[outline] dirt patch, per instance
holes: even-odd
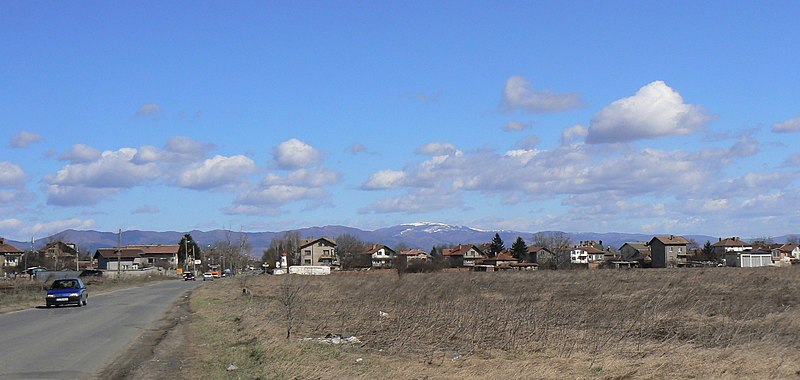
[[[117,359],[104,369],[96,378],[101,379],[188,379],[183,371],[187,361],[189,360],[184,352],[190,343],[190,337],[187,333],[189,320],[191,316],[189,309],[189,295],[187,292],[169,312],[150,329],[145,332],[127,351],[125,355]]]

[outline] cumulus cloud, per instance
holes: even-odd
[[[23,130],[13,137],[9,145],[14,148],[24,148],[30,145],[41,141],[44,139],[41,135]]]
[[[84,163],[97,160],[101,157],[101,152],[94,148],[84,144],[74,144],[70,150],[60,155],[59,158],[60,160],[69,161],[73,163]]]
[[[782,122],[776,123],[772,126],[772,131],[776,133],[781,133],[800,132],[800,117],[796,117]]]
[[[533,122],[531,122],[509,121],[503,130],[508,131],[522,131],[526,129],[532,128],[534,124]]]
[[[133,148],[122,148],[115,151],[103,151],[95,161],[77,162],[70,163],[58,170],[55,175],[46,175],[44,179],[49,204],[64,206],[79,205],[92,205],[124,189],[143,184],[158,178],[161,174],[160,168],[154,163],[141,164],[134,161],[137,151]]]
[[[322,156],[319,150],[300,140],[294,138],[283,142],[276,147],[273,151],[273,159],[279,169],[296,169],[310,165],[319,162]]]
[[[434,156],[447,155],[451,154],[457,151],[456,146],[450,143],[432,142],[417,148],[415,152],[419,154],[428,155]]]
[[[158,177],[159,173],[158,167],[151,163],[142,165],[134,163],[133,159],[137,152],[135,148],[122,148],[116,151],[102,151],[100,158],[93,162],[68,164],[54,175],[45,176],[45,181],[51,185],[72,185],[102,188],[121,188],[133,186]]]
[[[26,175],[21,167],[13,163],[6,161],[0,161],[0,188],[18,188],[23,186],[26,180]]]
[[[375,213],[396,213],[415,214],[441,210],[456,207],[463,206],[462,200],[457,194],[446,192],[436,189],[421,189],[408,194],[381,200],[375,202],[368,207],[359,210],[361,214]]]
[[[574,125],[574,126],[567,128],[562,132],[561,139],[561,145],[569,145],[577,142],[581,142],[585,139],[589,132],[587,128],[579,124]]]
[[[276,215],[280,213],[281,208],[292,203],[305,202],[305,209],[311,209],[330,204],[331,195],[326,187],[340,182],[340,173],[321,166],[306,168],[301,168],[284,175],[270,173],[257,185],[240,193],[231,205],[222,211],[231,214],[264,215]]]
[[[539,137],[534,135],[530,135],[520,139],[515,143],[516,146],[525,149],[532,149],[538,146],[541,141]]]
[[[137,110],[134,116],[139,117],[144,117],[155,116],[159,115],[162,111],[161,107],[155,103],[145,103]]]
[[[252,159],[241,155],[226,157],[217,155],[185,170],[178,175],[175,181],[178,186],[195,189],[208,189],[235,184],[241,182],[244,177],[256,170],[256,166]]]
[[[140,164],[155,162],[172,163],[178,163],[195,162],[206,158],[208,152],[214,148],[214,144],[203,143],[188,137],[180,136],[170,137],[163,149],[148,145],[139,148],[133,161]]]
[[[402,171],[392,170],[382,170],[372,174],[368,180],[361,187],[362,189],[367,190],[389,189],[403,186],[406,177],[406,173]]]
[[[583,106],[580,95],[575,93],[560,94],[547,90],[536,90],[532,89],[532,82],[521,76],[511,76],[506,83],[503,96],[503,103],[508,110],[513,110],[520,109],[535,113],[559,112],[577,108]]]
[[[702,107],[685,103],[681,95],[662,81],[655,81],[640,88],[635,95],[614,101],[595,115],[589,127],[586,143],[609,143],[658,138],[663,136],[692,134],[705,128],[708,123],[715,120],[715,116],[707,115]]]
[[[407,195],[393,197],[375,204],[374,210],[395,210],[412,205],[406,201],[418,198],[421,191],[435,189],[449,193],[475,192],[498,197],[504,202],[511,204],[523,201],[552,199],[564,196],[577,196],[585,194],[596,194],[602,199],[618,198],[620,207],[633,207],[643,204],[653,204],[652,200],[636,201],[632,197],[683,198],[710,191],[713,184],[721,183],[723,178],[722,170],[735,158],[731,157],[731,150],[751,152],[751,148],[741,148],[742,140],[731,148],[711,149],[694,152],[655,149],[617,150],[610,145],[593,145],[579,144],[543,150],[533,148],[509,150],[500,154],[486,150],[435,156],[416,164],[410,164],[403,170],[381,170],[373,173],[360,188],[364,190],[407,190]],[[759,182],[745,177],[738,185],[742,187],[744,182]]]

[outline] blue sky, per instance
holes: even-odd
[[[117,229],[274,231],[334,224],[370,229],[423,220],[491,229],[697,234],[756,237],[800,233],[800,100],[800,27],[795,23],[799,2],[475,2],[83,2],[2,2],[0,10],[0,236],[20,240],[45,236],[68,228],[113,231]]]

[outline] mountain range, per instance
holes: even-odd
[[[333,238],[345,234],[353,235],[363,242],[384,244],[390,247],[396,247],[402,244],[409,248],[418,248],[428,252],[433,246],[462,244],[466,243],[479,244],[491,242],[495,234],[499,234],[506,247],[510,247],[519,235],[529,246],[533,241],[534,233],[505,230],[484,230],[463,226],[457,226],[439,223],[423,222],[403,224],[369,231],[351,227],[334,225],[296,229],[304,239],[322,237]],[[211,245],[218,241],[224,241],[229,233],[232,241],[238,241],[239,234],[244,234],[247,240],[253,248],[251,255],[259,258],[264,249],[268,248],[272,239],[282,237],[286,231],[276,232],[237,232],[221,230],[203,231],[196,230],[184,232],[170,231],[166,232],[131,230],[120,233],[69,229],[43,239],[36,240],[33,245],[36,250],[50,241],[59,240],[77,244],[81,252],[93,252],[98,248],[117,246],[120,237],[122,245],[145,244],[178,244],[185,233],[191,234],[192,238],[202,247]],[[582,241],[602,241],[603,245],[617,249],[626,242],[639,241],[648,241],[655,235],[610,232],[604,233],[579,232],[565,234],[575,243]],[[707,241],[716,242],[720,238],[703,235],[682,235],[687,239],[696,241],[700,246]],[[5,241],[20,249],[29,249],[32,243],[7,240]],[[776,242],[785,242],[792,234],[772,238]],[[542,231],[547,235],[558,231]]]

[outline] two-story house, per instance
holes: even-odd
[[[604,251],[592,245],[582,245],[580,246],[576,246],[571,249],[569,253],[570,257],[570,262],[573,264],[578,264],[601,263],[604,261],[605,255]]]
[[[364,251],[357,255],[354,265],[356,267],[369,267],[378,269],[381,268],[391,268],[397,252],[385,245],[373,244],[365,249]]]
[[[19,268],[21,264],[20,261],[24,252],[21,250],[7,243],[4,238],[0,237],[0,274],[5,276],[7,272],[18,272],[26,268]]]
[[[175,244],[173,245],[130,245],[123,247],[129,249],[136,249],[140,250],[140,255],[145,261],[145,265],[149,267],[159,267],[173,269],[177,268],[178,264],[178,253],[181,245]]]
[[[622,261],[631,262],[637,262],[640,267],[651,267],[652,265],[651,249],[648,242],[625,242],[619,249],[620,257]]]
[[[331,266],[339,263],[336,254],[336,244],[334,240],[322,237],[324,238],[310,239],[302,240],[299,247],[300,261],[302,266]]]
[[[772,261],[775,263],[789,263],[796,260],[800,259],[800,246],[794,244],[788,243],[771,249],[772,257]]]
[[[442,255],[450,261],[450,267],[470,267],[475,265],[478,260],[485,258],[484,254],[477,246],[470,244],[466,245],[459,245],[455,248],[442,250]]]
[[[650,248],[653,268],[671,268],[685,265],[688,260],[688,255],[687,246],[690,242],[682,236],[670,235],[668,236],[656,236],[652,238],[648,244]]]
[[[753,248],[752,244],[744,241],[737,237],[731,237],[723,239],[721,237],[718,242],[712,245],[714,254],[717,257],[721,257],[727,254],[732,253],[740,253],[748,250],[752,250]]]

